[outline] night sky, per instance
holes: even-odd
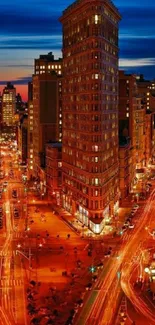
[[[59,0],[55,1],[49,0],[28,0],[24,1],[18,0],[0,0],[0,12],[1,12],[0,27],[0,91],[7,80],[11,80],[16,85],[17,91],[21,93],[26,100],[27,94],[27,82],[32,75],[34,58],[38,58],[40,54],[46,54],[51,51],[54,53],[56,58],[61,56],[61,46],[62,42],[61,33],[61,25],[58,20],[63,10],[74,1],[70,0]],[[147,79],[155,79],[155,0],[115,0],[113,1],[119,10],[122,16],[122,20],[120,24],[120,66],[132,73],[143,73]]]

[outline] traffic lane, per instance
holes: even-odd
[[[148,306],[152,313],[154,313],[155,305],[152,299],[148,299],[152,297],[149,295],[148,288],[148,276],[145,272],[144,270],[144,266],[142,265],[143,268],[141,270],[140,263],[140,257],[139,260],[135,261],[134,262],[132,266],[132,270],[128,279],[135,293],[135,295],[138,295],[145,303]],[[141,274],[141,282],[140,279],[139,274],[140,276]]]
[[[135,230],[135,234],[136,234],[129,243],[124,244],[124,250],[122,246],[122,249],[119,254],[121,258],[120,257],[120,261],[122,264],[124,257],[127,257],[127,254],[130,250],[131,252],[131,256],[133,253],[133,245],[134,243],[136,248],[137,244],[137,240],[139,243],[139,236],[137,239],[137,234],[140,233],[141,228],[145,225],[146,217],[144,219],[141,223],[141,227]],[[101,309],[105,298],[105,295],[102,295],[102,293],[97,296],[96,301],[94,305],[92,307],[92,317],[95,318],[96,311],[95,306],[95,304]],[[112,270],[110,270],[109,274],[108,285],[109,283],[108,288],[109,288],[113,281],[115,276],[115,274],[119,269],[121,264],[117,261],[117,264],[115,264],[114,269]],[[103,290],[104,288],[104,282],[102,288]],[[150,203],[149,201],[148,204]],[[116,270],[114,270],[115,269],[116,267]],[[145,213],[146,214],[146,210]],[[110,314],[109,315],[110,317]]]
[[[121,262],[122,261],[118,259],[118,256],[113,256],[104,260],[104,266],[102,271],[94,287],[94,291],[98,293],[99,294],[95,294],[95,299],[94,304],[91,304],[92,299],[92,295],[94,298],[94,293],[91,293],[89,298],[87,300],[85,305],[80,314],[78,319],[77,324],[81,325],[80,321],[82,320],[83,322],[82,324],[86,324],[84,323],[87,319],[88,324],[90,320],[93,320],[94,324],[98,324],[100,317],[100,313],[104,304],[109,291],[112,284],[117,278],[117,272],[120,268]]]
[[[124,271],[122,272],[121,283],[122,288],[127,297],[128,297],[134,306],[139,312],[144,317],[148,320],[147,321],[151,323],[151,324],[155,324],[154,313],[150,310],[148,306],[140,296],[134,289],[131,283],[130,282],[130,275],[132,271],[131,267],[130,270],[128,267],[128,270],[125,275],[125,273]]]
[[[138,300],[136,296],[134,294],[133,290],[132,290],[130,285],[128,281],[129,276],[132,270],[130,264],[128,268],[126,271],[123,267],[122,274],[121,283],[124,290],[126,294],[126,296],[127,294],[130,300],[132,296],[132,299],[139,310],[146,316],[147,312],[148,314],[148,318],[150,318],[152,322],[152,317],[149,312],[146,305],[144,303],[141,299]],[[146,217],[147,218],[150,211],[149,210],[151,210],[150,202],[148,202],[148,207],[146,207],[143,214],[144,214],[145,221],[147,221]],[[153,205],[153,210],[154,208],[154,203],[152,200],[151,205]],[[147,236],[147,235],[145,232],[145,240]],[[142,237],[142,233],[141,231],[141,235]],[[139,252],[140,254],[140,250],[139,248]],[[148,208],[150,209],[147,210],[147,208]],[[142,230],[142,225],[141,228]],[[143,239],[144,241],[144,236]],[[136,238],[135,241],[136,243]],[[128,258],[130,257],[129,255]],[[153,199],[153,196],[152,197]],[[143,218],[143,215],[142,216]],[[138,252],[137,253],[138,255]],[[132,266],[133,268],[133,265]]]
[[[141,315],[136,309],[135,307],[134,309],[134,305],[129,301],[131,300],[127,299],[127,313],[130,319],[134,322],[135,322],[136,325],[152,325],[148,320],[148,319],[143,316],[145,315]]]

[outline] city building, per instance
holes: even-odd
[[[130,140],[130,146],[131,146],[130,150],[132,163],[130,171],[130,192],[132,192],[136,185],[139,174],[138,170],[145,166],[145,109],[142,103],[142,99],[140,95],[139,97],[138,91],[136,75],[127,74],[123,71],[119,71],[119,137],[128,137]],[[138,172],[138,177],[136,176]]]
[[[58,103],[56,112],[57,116],[56,135],[56,137],[57,141],[61,142],[62,140],[62,58],[60,58],[56,59],[51,51],[48,54],[40,55],[39,58],[35,59],[34,62],[34,75],[39,75],[43,74],[48,75],[57,75],[58,79],[56,80],[58,81],[57,88],[57,99]]]
[[[28,115],[23,115],[23,117],[21,123],[21,161],[22,165],[27,165],[27,157],[28,159],[27,149],[28,145],[27,147],[28,130]]]
[[[33,149],[33,130],[34,126],[33,115],[33,84],[34,83],[30,82],[28,84],[28,127],[27,144],[27,157],[28,155],[27,161],[28,179],[30,179],[33,175],[34,166]]]
[[[31,86],[29,86],[29,100],[28,109],[29,113],[28,124],[28,165],[29,177],[35,177],[40,180],[40,169],[45,167],[45,149],[46,143],[53,141],[62,141],[62,97],[62,69],[61,71],[62,63],[62,59],[55,60],[54,56],[51,52],[46,55],[40,55],[40,57],[34,61],[34,74],[32,78]],[[30,90],[32,86],[33,91]]]
[[[33,137],[33,152],[34,168],[33,172],[35,177],[38,177],[40,167],[45,167],[45,146],[47,142],[57,141],[58,131],[58,127],[60,120],[58,122],[59,100],[58,94],[59,90],[59,77],[54,73],[49,74],[35,75],[33,77],[33,133],[32,131]]]
[[[135,156],[135,160],[136,172],[137,174],[138,169],[145,167],[145,138],[146,140],[145,133],[145,125],[146,119],[145,121],[146,112],[145,108],[142,107],[141,102],[141,97],[136,96],[136,104],[133,116],[133,144]]]
[[[53,70],[57,75],[61,76],[62,74],[62,58],[55,59],[53,54],[52,52],[48,52],[50,53],[44,55],[40,55],[38,59],[35,59],[34,73],[35,75],[46,74],[50,74]]]
[[[154,165],[155,163],[155,113],[152,113],[151,116],[152,116],[151,127],[152,142],[151,143],[151,161],[150,163]]]
[[[136,77],[138,89],[138,93],[139,95],[142,99],[142,103],[143,107],[147,110],[155,111],[155,81],[145,80],[143,76],[144,75],[137,75]]]
[[[62,143],[58,142],[56,143],[50,143],[46,145],[46,182],[47,192],[48,196],[50,199],[54,197],[56,198],[56,202],[59,206],[60,204],[61,195],[62,181]]]
[[[23,111],[23,103],[21,95],[18,93],[16,96],[16,113],[21,113],[19,112]]]
[[[131,190],[131,186],[133,177],[132,172],[133,172],[132,163],[132,148],[130,144],[130,139],[122,136],[122,137],[119,138],[119,174],[120,200],[122,203],[122,200],[128,196]]]
[[[76,1],[67,8],[60,19],[63,27],[63,102],[63,120],[62,173],[62,203],[63,207],[75,216],[95,233],[100,233],[106,224],[110,223],[119,206],[119,180],[118,143],[118,24],[120,19],[120,15],[117,9],[111,1],[100,0],[96,1],[80,0],[82,1]]]
[[[152,158],[152,117],[154,114],[153,115],[149,109],[146,110],[145,119],[145,166],[148,167],[151,162]]]
[[[3,89],[2,98],[2,123],[7,126],[13,126],[14,122],[14,116],[16,108],[16,88],[10,83],[12,82],[8,82],[6,87]]]

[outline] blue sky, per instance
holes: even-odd
[[[14,0],[0,0],[0,10],[1,14],[0,25],[0,85],[4,85],[6,80],[13,80],[16,84],[25,85],[33,72],[33,62],[39,55],[53,51],[56,57],[61,56],[61,46],[62,42],[61,35],[61,25],[58,20],[63,10],[74,1],[70,0],[57,0],[56,2],[51,0],[28,0],[24,1]],[[155,78],[155,0],[113,0],[114,4],[117,6],[122,16],[122,20],[120,24],[120,66],[129,72],[138,73],[144,73],[145,77],[151,79]]]

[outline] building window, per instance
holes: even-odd
[[[99,20],[99,16],[97,15],[95,15],[95,24],[98,24]]]
[[[99,146],[96,145],[92,146],[92,151],[98,152],[98,147]]]
[[[99,183],[99,179],[97,178],[95,178],[95,185],[98,185]]]
[[[59,168],[62,167],[62,162],[58,162],[58,166]]]

